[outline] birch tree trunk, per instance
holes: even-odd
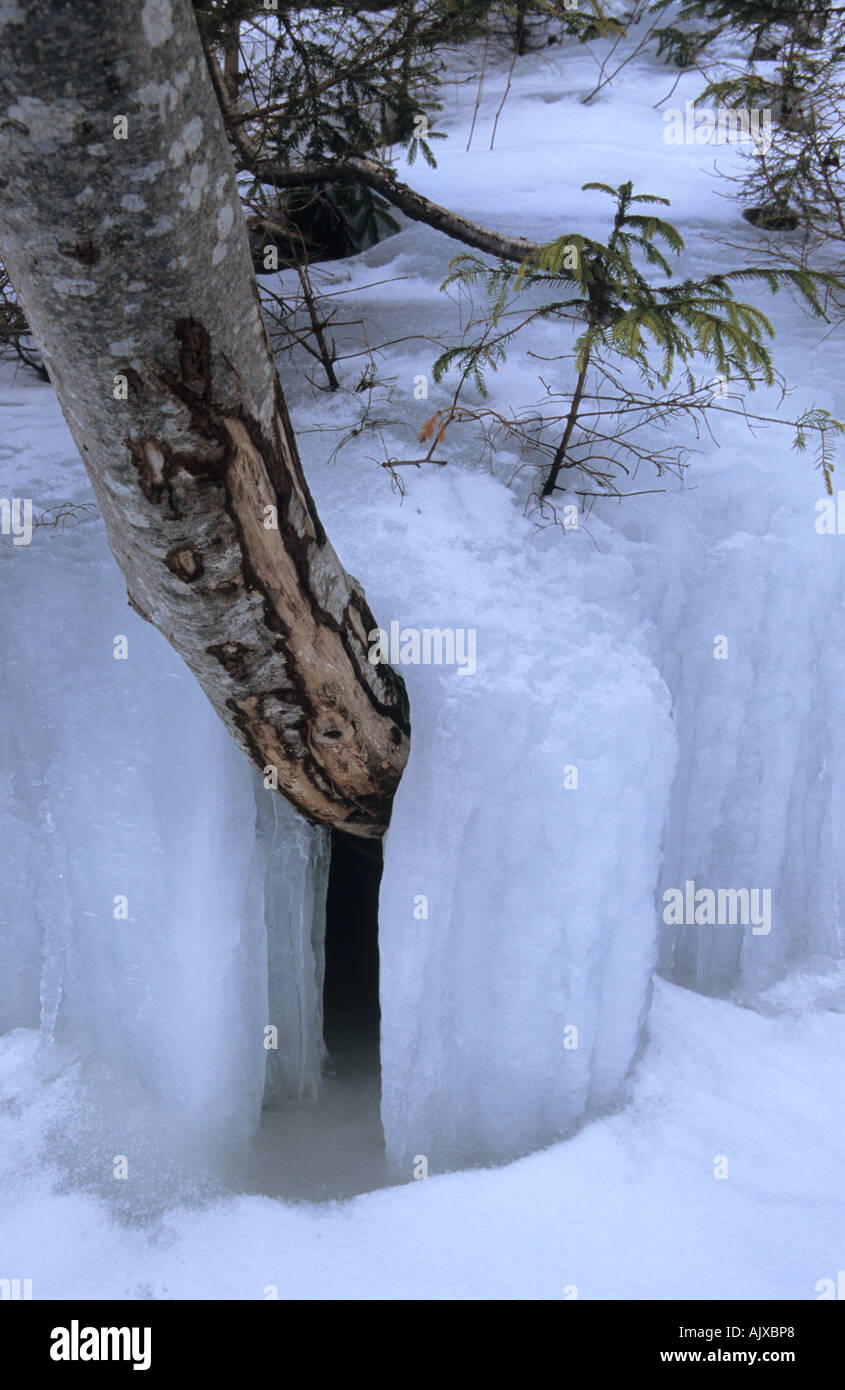
[[[323,530],[305,480],[261,316],[232,161],[188,0],[0,0],[0,254],[18,293],[92,483],[132,605],[161,631],[191,669],[216,710],[257,769],[277,768],[279,789],[308,819],[363,836],[381,836],[408,752],[408,710],[403,682],[390,667],[368,663],[368,632],[377,626],[360,587],[344,570]]]

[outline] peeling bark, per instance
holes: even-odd
[[[261,316],[232,161],[188,0],[0,0],[0,254],[19,295],[92,483],[133,607],[158,628],[190,667],[209,699],[257,769],[276,768],[279,790],[310,820],[362,836],[381,836],[408,752],[408,707],[402,680],[390,667],[369,664],[367,633],[377,626],[360,587],[344,570],[323,530],[305,480]]]

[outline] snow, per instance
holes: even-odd
[[[685,444],[693,458],[684,480],[641,472],[629,487],[661,490],[617,503],[600,501],[554,555],[554,593],[578,571],[575,588],[639,634],[642,650],[668,688],[678,745],[677,770],[664,818],[657,899],[691,879],[702,888],[771,893],[774,925],[766,936],[746,928],[660,925],[660,967],[674,979],[707,992],[760,991],[807,954],[834,960],[842,957],[842,730],[845,719],[845,575],[837,538],[816,529],[824,484],[809,455],[791,451],[791,431],[771,424],[747,428],[733,384],[711,441],[678,422],[654,444]],[[451,138],[437,145],[438,169],[416,164],[406,175],[421,191],[491,224],[551,238],[568,231],[605,236],[607,199],[578,190],[586,180],[634,178],[635,187],[672,198],[666,213],[688,241],[678,273],[701,274],[756,258],[759,244],[711,170],[738,168],[743,146],[664,145],[661,101],[675,76],[649,62],[635,62],[612,88],[587,107],[580,102],[596,75],[587,55],[572,49],[565,64],[544,55],[532,56],[508,97],[491,150],[487,149],[507,70],[491,74],[468,155],[465,89],[456,87],[458,120],[440,119]],[[411,441],[426,418],[451,405],[452,378],[400,413],[418,373],[430,373],[438,339],[457,336],[454,310],[430,295],[456,251],[430,230],[413,226],[341,269],[389,342],[377,376],[387,382],[379,421],[387,450],[400,459],[425,452]],[[748,410],[783,420],[815,405],[842,416],[838,354],[830,326],[799,312],[787,296],[752,291],[775,325],[774,357],[792,392],[783,404],[778,389],[747,394]],[[561,333],[551,324],[533,324],[529,338],[488,383],[499,406],[523,410],[539,401],[538,364],[525,353],[560,353]],[[478,433],[458,423],[437,452],[470,471],[487,470],[510,483],[520,463],[513,450],[486,457]],[[331,512],[340,463],[323,486],[319,434],[307,451],[321,510]],[[700,87],[700,76],[684,74],[664,106],[682,108]],[[293,412],[297,426],[313,429],[316,409],[312,403]],[[471,568],[476,571],[490,547],[471,546]],[[388,268],[403,278],[367,289]],[[368,577],[379,569],[363,551],[359,569]],[[625,768],[613,750],[613,776],[624,786]],[[507,595],[511,604],[532,579],[520,578]],[[518,476],[512,490],[523,501],[529,482]],[[727,659],[717,659],[716,639],[727,638]],[[500,688],[510,660],[499,660],[496,677]],[[702,239],[716,231],[732,249]],[[455,549],[444,570],[462,568]],[[547,615],[526,623],[549,631]],[[551,640],[543,654],[547,665],[557,651]],[[417,474],[404,472],[413,497]],[[316,415],[333,424],[331,406]],[[331,534],[344,533],[339,512]],[[470,622],[463,602],[456,621]],[[578,142],[565,135],[577,122]]]
[[[189,1152],[179,1191],[172,1153],[149,1141],[133,1163],[134,1137],[126,1123],[121,1137],[130,1151],[130,1179],[111,1179],[111,1132],[100,1133],[84,1105],[78,1065],[56,1062],[52,1080],[38,1073],[36,1035],[20,1029],[0,1045],[0,1192],[5,1267],[33,1280],[33,1297],[286,1299],[816,1299],[818,1281],[837,1277],[845,1232],[837,1185],[845,1154],[842,1129],[829,1121],[843,1106],[843,1017],[825,1011],[769,1017],[659,981],[650,1015],[648,1047],[635,1072],[627,1105],[619,1113],[591,1124],[570,1139],[503,1167],[448,1174],[365,1194],[347,1202],[293,1203],[200,1187],[196,1173],[203,1155]],[[63,1144],[57,1153],[56,1132],[61,1127],[66,1145],[89,1162],[67,1191]],[[108,1112],[117,1128],[122,1104],[137,1115],[137,1101],[108,1090]],[[141,1200],[152,1186],[160,1204],[148,1212]],[[719,1156],[727,1156],[727,1178],[714,1177]]]
[[[565,1298],[812,1298],[841,1265],[842,1062],[843,572],[838,540],[814,529],[821,478],[775,428],[753,434],[730,415],[699,449],[686,480],[660,479],[664,493],[597,505],[575,530],[536,529],[512,451],[490,461],[468,426],[449,430],[446,467],[402,468],[402,496],[371,434],[327,459],[350,419],[363,361],[343,364],[344,395],[307,394],[298,369],[282,369],[311,485],[328,532],[383,626],[474,630],[478,669],[462,678],[454,665],[407,665],[413,746],[386,842],[380,912],[384,1165],[368,1086],[323,1081],[321,993],[328,845],[252,774],[166,642],[129,608],[98,519],[35,533],[28,547],[0,537],[0,613],[7,644],[0,685],[11,719],[0,735],[0,832],[6,845],[0,988],[0,1240],[4,1273],[33,1279],[35,1297]],[[665,144],[662,107],[672,75],[638,59],[588,107],[579,100],[597,80],[589,54],[572,48],[522,59],[488,150],[508,64],[492,65],[469,153],[474,87],[448,88],[436,172],[420,162],[399,174],[435,200],[517,234],[604,233],[602,199],[578,192],[588,178],[668,193],[695,271],[713,264],[704,231],[752,247],[753,235],[709,173],[736,152]],[[417,225],[331,270],[390,348],[376,354],[382,442],[395,459],[418,457],[417,431],[455,387],[431,385],[431,363],[460,322],[455,305],[436,291],[458,246]],[[92,496],[51,390],[0,363],[2,492],[47,507]],[[835,344],[786,300],[774,303],[777,362],[796,390],[789,408],[835,406],[840,382]],[[772,890],[772,929],[662,925],[662,893],[691,879],[700,887]],[[491,383],[498,399],[518,407],[537,399],[537,363],[516,352]],[[683,108],[700,80],[684,77],[665,105]],[[758,393],[751,405],[774,414],[777,395]],[[547,352],[553,329],[543,325],[530,346]],[[429,377],[429,399],[412,396],[418,374]],[[411,1180],[421,1156],[432,1176]]]

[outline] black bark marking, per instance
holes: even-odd
[[[226,462],[232,450],[221,438],[219,446],[221,452],[219,457],[184,451],[175,451],[164,441],[149,436],[136,440],[129,436],[124,439],[138,475],[139,485],[144,495],[151,504],[158,505],[164,495],[168,496],[174,516],[178,514],[170,483],[177,472],[183,470],[196,479],[223,486]]]
[[[180,344],[179,380],[193,395],[198,397],[207,405],[211,396],[211,346],[210,337],[203,325],[193,318],[188,317],[178,320],[175,326],[175,335]]]
[[[168,569],[178,578],[187,583],[193,582],[203,574],[204,567],[202,557],[189,546],[175,546],[164,558],[164,562]]]
[[[137,370],[130,366],[123,366],[120,370],[121,374],[126,378],[127,383],[131,390],[139,394],[143,392],[144,386],[143,379]]]
[[[206,648],[207,653],[219,661],[228,674],[245,682],[248,680],[249,674],[247,659],[250,655],[250,648],[244,644],[232,641],[220,644],[213,644]]]
[[[90,267],[96,265],[100,258],[100,251],[91,241],[75,243],[57,243],[60,254]]]

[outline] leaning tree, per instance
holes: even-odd
[[[275,769],[280,791],[310,820],[368,838],[382,835],[409,749],[408,705],[402,680],[389,666],[369,663],[367,633],[376,626],[360,585],[346,573],[323,529],[305,479],[260,311],[234,166],[189,0],[0,0],[0,251],[91,481],[132,606],[159,629],[191,669],[219,715],[258,770]]]
[[[368,634],[376,625],[359,584],[346,573],[325,534],[306,483],[261,314],[244,218],[243,179],[274,190],[352,186],[472,247],[518,263],[543,251],[536,242],[485,227],[418,194],[369,152],[377,129],[359,120],[354,140],[310,158],[279,133],[305,102],[313,128],[340,130],[337,111],[321,104],[332,84],[361,82],[373,67],[367,26],[337,67],[316,79],[300,39],[289,40],[304,64],[304,88],[256,109],[239,110],[241,21],[285,7],[248,0],[73,0],[0,0],[0,262],[14,289],[13,308],[37,345],[88,473],[133,607],[160,630],[188,665],[235,738],[261,773],[273,768],[281,792],[310,820],[364,837],[382,836],[409,748],[408,704],[402,680],[390,667],[368,662]],[[423,58],[446,35],[465,37],[490,5],[474,0],[459,11],[447,0],[406,0],[378,41],[380,54],[401,53],[400,73],[375,93],[389,107],[413,106],[414,83],[431,77]],[[339,14],[358,9],[340,0]]]

